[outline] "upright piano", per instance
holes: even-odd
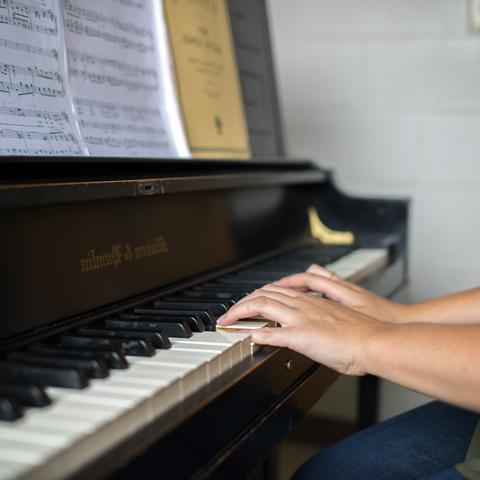
[[[310,162],[284,158],[274,89],[270,91],[272,104],[267,108],[275,134],[266,138],[264,130],[253,123],[260,107],[252,96],[247,113],[255,158],[251,161],[177,161],[153,159],[55,158],[2,157],[0,206],[0,479],[121,478],[245,478],[334,382],[338,374],[288,349],[253,346],[248,333],[216,331],[216,319],[238,300],[264,284],[317,263],[384,296],[391,297],[406,283],[408,201],[404,200],[352,197],[337,189],[332,174]],[[326,245],[312,235],[312,212],[333,230],[353,232],[355,241],[350,245]],[[263,1],[230,1],[231,17],[241,22],[247,15],[266,16]],[[237,31],[236,41],[240,72],[245,79],[253,73],[240,62],[249,54]],[[259,63],[271,71],[269,47],[258,55]]]

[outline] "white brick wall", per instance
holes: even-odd
[[[292,156],[311,158],[335,170],[339,184],[349,192],[370,195],[408,195],[413,199],[410,244],[411,285],[410,298],[414,301],[480,284],[480,34],[471,32],[468,25],[468,0],[268,0],[287,145]],[[411,394],[385,383],[381,413],[386,417],[416,403],[418,399]]]

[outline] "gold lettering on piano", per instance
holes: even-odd
[[[128,242],[123,245],[117,244],[112,245],[110,251],[98,252],[94,249],[90,249],[85,257],[80,260],[81,273],[86,273],[109,268],[118,269],[119,265],[129,263],[133,261],[158,255],[168,253],[168,245],[166,241],[163,237],[156,237],[154,242],[148,244],[133,246]]]

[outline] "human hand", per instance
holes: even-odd
[[[257,316],[277,322],[282,328],[264,328],[252,332],[252,340],[256,343],[290,348],[341,373],[352,375],[363,375],[368,373],[362,364],[363,353],[374,333],[387,325],[380,321],[322,298],[312,296],[297,290],[280,287],[273,285],[267,285],[241,300],[229,309],[229,311],[217,320],[218,325],[233,325],[237,320]]]
[[[323,294],[327,298],[356,311],[381,320],[386,322],[395,323],[401,323],[404,318],[405,312],[405,306],[385,299],[359,286],[343,280],[339,278],[336,274],[323,267],[314,264],[309,267],[306,272],[289,276],[273,283],[277,286],[295,289],[302,291],[312,291]]]

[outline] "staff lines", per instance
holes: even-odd
[[[0,38],[0,47],[12,49],[22,51],[36,55],[39,55],[52,58],[58,60],[59,55],[57,49],[47,49],[24,43],[12,41],[4,38]]]
[[[57,36],[58,32],[58,21],[57,17],[52,9],[42,8],[32,1],[25,3],[14,0],[0,0],[0,24],[5,24],[44,34]]]

